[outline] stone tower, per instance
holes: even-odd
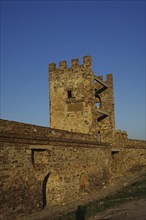
[[[55,63],[49,64],[49,79],[50,101],[50,127],[60,129],[77,132],[85,133],[89,133],[93,134],[97,136],[99,141],[109,141],[112,136],[115,129],[114,110],[113,83],[112,78],[112,74],[106,75],[106,81],[103,81],[102,76],[97,76],[93,73],[92,68],[92,61],[90,56],[83,56],[83,65],[80,65],[78,59],[72,59],[71,63],[71,67],[67,67],[67,61],[61,61],[58,69]]]

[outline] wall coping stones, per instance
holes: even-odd
[[[6,120],[0,120],[0,141],[7,142],[11,142],[25,143],[30,144],[28,143],[35,144],[42,144],[46,145],[51,143],[51,142],[56,145],[61,145],[65,146],[72,145],[72,146],[78,144],[79,147],[95,147],[108,148],[111,146],[107,143],[98,142],[95,136],[89,134],[85,134],[74,132],[72,132],[56,129],[40,126],[18,122]]]

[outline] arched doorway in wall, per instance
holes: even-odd
[[[60,191],[61,193],[60,187],[61,185],[59,175],[56,173],[48,173],[45,177],[43,181],[42,188],[42,193],[43,207],[44,209],[47,205],[51,204],[49,205],[55,205],[60,204],[61,198]]]
[[[89,191],[89,180],[87,174],[82,173],[80,177],[80,183],[79,181],[80,187],[80,192],[83,192],[84,193]]]
[[[47,199],[46,196],[47,198],[46,193],[46,188],[48,180],[49,177],[51,173],[49,172],[45,177],[43,181],[42,188],[42,204],[43,208],[45,208],[47,203]]]

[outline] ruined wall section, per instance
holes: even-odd
[[[146,146],[139,142],[139,143],[137,146],[137,147],[133,145],[129,146],[125,146],[118,151],[113,151],[112,158],[112,160],[110,168],[110,182],[112,182],[115,180],[120,178],[121,177],[125,176],[129,177],[137,173],[142,174],[142,172],[145,176],[146,166]]]
[[[126,143],[125,141],[125,146],[128,148],[132,148],[130,147],[137,149],[137,148],[140,149],[145,149],[146,147],[146,141],[144,140],[129,139],[127,139]]]
[[[146,148],[146,141],[144,140],[129,139],[128,137],[128,133],[125,131],[119,130],[115,130],[114,133],[113,141],[112,142],[112,146],[113,148],[117,148],[121,149],[126,147],[127,148],[139,149],[143,149]]]
[[[49,74],[50,96],[50,125],[52,128],[56,128],[70,131],[74,131],[84,133],[88,133],[92,131],[94,120],[93,121],[94,102],[95,98],[93,94],[94,94],[94,88],[93,83],[94,79],[91,67],[91,57],[85,56],[83,59],[83,64],[79,65],[79,59],[73,59],[71,63],[71,67],[67,67],[67,62],[63,61],[59,63],[59,68],[56,68],[56,64],[49,64]]]

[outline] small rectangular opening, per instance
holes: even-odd
[[[115,156],[120,152],[117,150],[112,150],[111,153],[113,160],[115,157]]]
[[[72,98],[72,90],[68,90],[67,92],[68,98]]]
[[[33,165],[44,164],[48,163],[48,153],[46,149],[31,149],[31,160]]]

